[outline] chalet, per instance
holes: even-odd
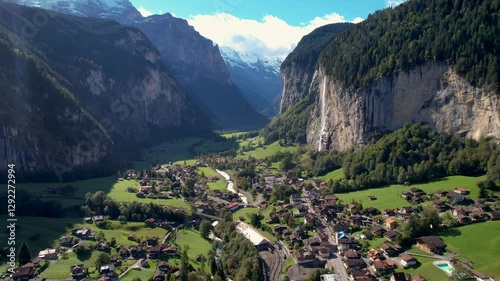
[[[332,247],[332,245],[328,243],[324,244],[322,242],[322,244],[319,250],[319,253],[322,258],[330,258]]]
[[[467,216],[470,212],[468,208],[462,206],[458,206],[454,208],[453,213],[454,216],[462,215]]]
[[[295,215],[298,216],[305,216],[309,211],[309,207],[306,205],[299,205],[297,209],[297,211]]]
[[[165,272],[158,269],[157,269],[154,274],[152,278],[152,280],[157,281],[164,281],[165,279]]]
[[[385,221],[385,225],[387,228],[394,229],[396,228],[398,224],[396,220],[393,218],[389,218]]]
[[[83,220],[87,223],[92,223],[93,222],[92,217],[87,217]]]
[[[87,228],[76,228],[72,230],[72,234],[82,239],[86,239],[91,240],[95,239],[95,232],[91,231],[91,229]]]
[[[51,260],[57,260],[58,258],[58,254],[56,249],[52,249],[48,248],[47,249],[40,251],[38,255],[38,258],[42,259]]]
[[[385,229],[380,226],[376,225],[372,227],[371,231],[375,236],[382,237],[386,231]]]
[[[357,269],[359,270],[367,267],[367,265],[364,261],[363,259],[347,259],[344,261],[344,265],[346,269],[351,269],[349,270]]]
[[[387,245],[387,244],[384,243],[380,245],[380,248],[381,252],[389,257],[395,256],[397,254],[397,250],[392,247]]]
[[[417,212],[418,211],[414,208],[410,206],[405,206],[407,207],[402,207],[400,210],[400,214],[412,214]]]
[[[356,205],[352,204],[349,204],[348,207],[347,207],[351,215],[354,215],[359,214],[359,210],[357,209]]]
[[[412,196],[410,192],[406,191],[402,191],[401,194],[401,195],[404,199],[409,200]]]
[[[363,232],[362,237],[366,239],[370,239],[369,240],[373,239],[374,235],[371,231],[366,230],[364,231]]]
[[[459,188],[455,188],[454,192],[455,192],[462,195],[467,195],[471,192],[470,191],[462,187],[457,187]]]
[[[348,222],[340,222],[335,224],[334,223],[333,228],[334,232],[349,232],[351,224]]]
[[[427,194],[421,189],[414,187],[413,186],[410,190],[411,193],[416,196],[422,196]]]
[[[287,226],[279,225],[275,225],[273,228],[273,232],[276,233],[283,234],[283,231],[289,228],[285,227]]]
[[[59,242],[61,246],[69,247],[73,245],[73,237],[69,236],[64,236],[59,239]]]
[[[238,202],[234,202],[230,203],[230,204],[226,206],[226,210],[227,209],[232,212],[233,212],[239,209],[240,207],[240,203]]]
[[[412,256],[406,253],[404,253],[400,255],[401,265],[404,267],[408,267],[415,266],[417,262],[415,258]]]
[[[296,206],[294,205],[298,205],[302,203],[302,199],[300,194],[293,194],[291,195],[290,196],[290,204]]]
[[[349,250],[345,252],[344,257],[347,259],[357,259],[361,258],[361,257],[358,252],[352,249],[349,249]]]
[[[135,241],[136,239],[136,238],[135,234],[132,233],[128,235],[128,240],[131,241]]]
[[[96,216],[94,216],[93,219],[93,221],[97,222],[102,221],[104,220],[104,216],[100,215]]]
[[[434,200],[432,205],[433,207],[441,212],[445,212],[446,211],[450,208],[444,201],[437,199],[435,200]]]
[[[399,236],[397,232],[391,229],[392,230],[388,230],[384,235],[384,236],[386,239],[387,240],[393,242],[397,240]]]
[[[472,218],[471,218],[468,216],[462,214],[458,214],[456,217],[458,222],[463,225],[466,225],[472,223]]]
[[[337,239],[337,243],[340,250],[342,251],[346,251],[350,249],[360,249],[360,246],[358,241],[350,237],[345,236],[341,238],[339,238]]]
[[[319,222],[318,216],[312,213],[307,213],[304,217],[304,224],[310,224],[314,226]]]
[[[116,275],[115,270],[115,266],[113,264],[109,264],[100,267],[99,272],[100,274],[105,276],[112,277]]]
[[[351,276],[349,279],[349,280],[360,281],[373,281],[374,279],[373,275],[371,275],[370,271],[366,268],[359,270],[355,269],[351,271]],[[337,280],[336,278],[335,280]]]
[[[143,253],[142,245],[138,244],[139,245],[135,245],[129,246],[128,251],[131,256],[135,258],[140,257]]]
[[[405,274],[406,273],[400,272],[395,272],[391,275],[390,280],[391,281],[407,281]]]
[[[159,261],[157,266],[158,270],[163,271],[165,272],[169,270],[170,266],[169,266],[168,262],[164,261]]]
[[[443,253],[445,250],[446,245],[439,237],[435,236],[427,236],[423,237],[417,238],[417,242],[416,246],[424,251],[438,254]]]
[[[373,263],[372,267],[375,272],[380,273],[385,273],[388,269],[387,265],[383,261],[379,260],[375,260]]]
[[[495,210],[491,212],[491,220],[493,221],[500,220],[500,209],[496,210]]]
[[[447,199],[449,203],[454,204],[459,204],[463,203],[466,199],[465,196],[462,195],[458,193],[454,192],[449,192],[447,195]]]
[[[151,236],[153,237],[147,237],[146,242],[148,246],[153,246],[157,245],[158,239],[156,236]]]
[[[373,207],[369,207],[364,210],[364,211],[366,215],[370,215],[374,216],[379,215],[381,214],[380,210],[377,209]]]
[[[166,247],[165,249],[164,247],[162,251],[163,255],[171,257],[177,256],[178,252],[176,247]]]
[[[488,220],[491,217],[486,213],[482,211],[474,210],[469,214],[469,215],[471,219],[475,222],[479,222]]]
[[[83,278],[86,274],[87,270],[84,266],[83,264],[80,264],[76,265],[70,266],[70,271],[73,278],[78,279]]]
[[[312,253],[311,252],[307,252],[296,251],[293,255],[295,260],[297,264],[302,264],[316,261],[317,260],[316,256]]]
[[[369,198],[368,199],[371,201],[377,200],[377,197],[372,195],[371,195],[367,197]]]
[[[108,241],[104,240],[101,241],[97,244],[96,249],[100,251],[105,251],[109,249],[109,245]]]
[[[392,209],[385,209],[383,214],[386,216],[389,216],[390,217],[395,215],[395,211]]]
[[[330,202],[335,203],[337,199],[338,198],[334,195],[327,195],[326,197],[325,195],[325,200],[326,202]]]
[[[146,225],[144,226],[150,227],[154,227],[156,226],[155,222],[156,224],[156,219],[152,218],[147,218],[149,219],[146,219],[144,223]]]
[[[12,277],[13,280],[28,280],[34,277],[35,272],[35,268],[31,265],[28,265],[28,264],[21,267],[15,269],[13,274]]]
[[[160,245],[156,245],[151,247],[150,246],[148,254],[148,258],[153,259],[159,259],[162,255],[162,247]]]
[[[379,252],[373,248],[368,251],[367,255],[370,261],[373,261],[380,258],[380,252]]]

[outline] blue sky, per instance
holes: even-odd
[[[329,23],[349,21],[350,22],[358,22],[366,18],[369,14],[386,7],[398,5],[403,0],[129,0],[143,15],[171,13],[178,17],[185,18],[198,31],[203,35],[221,46],[230,47],[242,52],[253,53],[267,57],[285,57],[295,46],[301,37],[318,27]]]

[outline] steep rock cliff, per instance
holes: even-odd
[[[315,75],[315,69],[321,52],[336,36],[344,31],[353,24],[347,23],[336,23],[323,26],[316,29],[312,32],[301,39],[292,53],[288,55],[284,62],[282,63],[280,71],[283,78],[283,86],[282,97],[280,105],[280,113],[283,113],[294,104],[306,97],[311,87],[311,83],[314,79]]]
[[[327,149],[345,150],[357,146],[363,145],[374,131],[382,131],[395,130],[401,127],[406,123],[419,123],[428,124],[437,129],[453,133],[459,133],[475,139],[486,136],[490,136],[500,138],[500,99],[497,93],[473,87],[464,79],[453,72],[451,68],[442,63],[427,63],[408,72],[401,71],[395,74],[377,81],[368,87],[353,90],[342,86],[324,74],[323,70],[319,68],[319,74],[315,82],[318,86],[318,91],[307,130],[307,142],[320,150]]]
[[[16,64],[14,74],[24,79],[6,79],[7,86],[14,88],[29,84],[23,97],[17,97],[16,101],[25,103],[25,107],[39,115],[37,123],[41,128],[48,127],[57,132],[53,145],[30,148],[22,144],[33,143],[42,145],[44,141],[36,141],[52,134],[34,127],[19,127],[25,134],[14,133],[19,117],[12,112],[2,123],[6,161],[18,160],[30,164],[24,167],[27,173],[33,174],[46,172],[49,168],[60,167],[70,174],[76,170],[111,157],[123,159],[126,154],[137,150],[142,144],[159,141],[181,135],[185,131],[199,127],[197,113],[189,103],[180,87],[167,69],[158,51],[139,30],[121,25],[111,20],[84,18],[55,14],[31,37],[22,37],[22,27],[41,10],[9,4],[0,4],[0,33],[4,41],[9,43],[12,53],[17,49],[39,65],[35,74],[57,85],[56,90],[74,103],[72,107],[66,102],[56,103],[57,110],[53,109],[50,103],[37,103],[24,97],[37,96],[41,90],[33,80],[25,62]],[[13,94],[2,87],[1,96],[6,97]],[[87,159],[83,149],[90,149],[93,156]],[[88,120],[83,120],[78,112],[85,112]],[[53,124],[45,123],[56,118]],[[51,115],[61,111],[63,115]],[[47,158],[44,154],[56,156]],[[7,70],[9,65],[1,65]],[[89,121],[95,123],[93,129]]]
[[[140,29],[158,49],[169,69],[185,90],[192,101],[212,119],[214,127],[229,129],[247,127],[257,127],[267,123],[267,119],[255,111],[244,98],[240,91],[231,80],[230,74],[218,48],[212,41],[203,37],[184,19],[177,18],[168,13],[167,14],[150,16],[141,21],[134,21],[129,23]]]

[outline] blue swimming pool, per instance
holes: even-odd
[[[448,262],[444,262],[440,261],[438,262],[434,262],[435,267],[436,266],[445,272],[448,276],[452,276],[453,268],[453,266]]]

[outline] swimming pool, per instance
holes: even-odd
[[[444,271],[447,275],[447,276],[452,277],[453,267],[449,262],[445,261],[437,261],[433,263],[435,266]]]

